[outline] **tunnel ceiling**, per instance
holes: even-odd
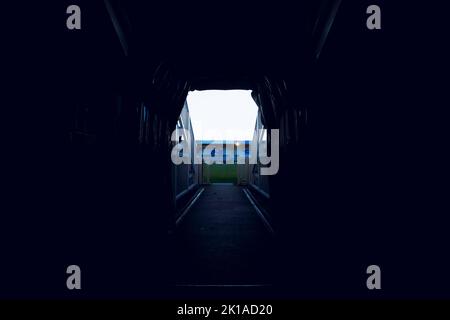
[[[243,88],[250,89],[254,84],[253,79],[269,74],[299,74],[311,55],[312,50],[312,34],[322,6],[330,5],[333,1],[307,1],[287,3],[266,4],[254,1],[246,2],[225,2],[221,3],[201,2],[192,2],[178,3],[164,2],[156,3],[140,1],[118,1],[109,1],[118,14],[118,19],[130,46],[130,55],[143,73],[152,72],[163,61],[170,61],[182,77],[189,80],[193,89],[206,89],[210,88],[225,89]]]

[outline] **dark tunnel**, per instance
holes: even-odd
[[[62,13],[70,3],[62,0],[48,9],[55,18],[46,20],[39,32],[47,33],[22,50],[18,79],[22,89],[11,93],[25,106],[12,110],[14,120],[6,127],[12,137],[5,150],[6,183],[3,242],[0,297],[51,298],[167,298],[182,297],[309,298],[377,298],[379,293],[369,292],[365,285],[366,267],[375,263],[383,268],[383,297],[448,297],[450,282],[447,252],[448,226],[442,190],[438,146],[443,143],[445,124],[430,89],[415,80],[417,76],[426,78],[430,69],[417,67],[416,60],[422,49],[401,47],[410,44],[402,26],[393,17],[405,8],[385,2],[384,24],[393,31],[367,32],[364,13],[370,1],[321,0],[290,3],[228,2],[219,4],[108,0],[79,2],[83,10],[83,28],[78,32],[67,32]],[[190,90],[250,90],[259,110],[261,124],[267,129],[279,129],[280,163],[278,174],[252,180],[245,186],[204,185],[200,179],[191,181],[181,195],[171,160],[171,137]],[[83,291],[66,291],[64,276],[67,265],[78,264],[83,271]],[[224,225],[201,234],[191,231],[206,220]],[[240,251],[222,243],[225,234],[231,234]],[[269,232],[252,205],[259,210],[273,232]],[[223,222],[222,212],[229,212],[233,222]],[[176,224],[184,212],[184,227]]]

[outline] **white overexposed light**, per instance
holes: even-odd
[[[240,140],[252,140],[256,121],[258,107],[251,96],[251,90],[207,90],[205,91],[190,91],[187,97],[187,102],[194,134],[195,140],[233,141]]]

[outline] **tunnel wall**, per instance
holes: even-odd
[[[203,173],[202,164],[194,164],[194,158],[197,147],[189,113],[187,102],[185,102],[178,121],[177,122],[176,129],[180,132],[180,130],[185,130],[188,132],[188,136],[184,136],[184,139],[189,139],[191,164],[184,164],[176,165],[172,163],[172,185],[174,192],[177,211],[182,210],[196,192],[202,182],[202,177]],[[172,142],[173,147],[178,142]],[[177,217],[180,212],[177,212]]]
[[[302,82],[286,78],[287,90],[279,98],[276,93],[271,95],[280,113],[278,120],[282,144],[279,174],[271,179],[271,195],[276,205],[275,224],[279,231],[281,254],[280,261],[287,274],[279,281],[292,284],[289,291],[294,295],[306,297],[363,297],[367,298],[388,297],[423,297],[425,292],[434,297],[445,296],[449,281],[441,277],[450,266],[443,255],[445,243],[439,239],[445,234],[446,219],[440,208],[444,203],[436,198],[442,185],[431,181],[436,173],[430,166],[429,157],[437,152],[436,143],[444,137],[433,128],[444,128],[436,116],[440,103],[435,101],[437,91],[417,81],[417,77],[429,79],[428,71],[417,66],[416,53],[425,51],[416,46],[402,47],[416,42],[406,26],[399,26],[394,17],[402,16],[402,10],[394,5],[384,3],[385,23],[390,32],[371,32],[364,28],[364,21],[358,18],[371,3],[367,1],[355,4],[343,1],[320,57],[312,65],[310,82]],[[380,265],[390,286],[379,295],[366,289],[364,279],[366,267],[373,264]],[[435,174],[424,174],[422,170],[431,170]],[[293,91],[299,99],[289,96]],[[439,156],[433,162],[440,163]]]
[[[171,199],[169,132],[175,122],[162,111],[167,103],[158,90],[146,95],[139,91],[140,75],[124,52],[102,1],[81,1],[84,28],[79,32],[68,32],[64,22],[64,14],[70,2],[63,1],[43,7],[49,19],[41,23],[41,33],[33,43],[33,47],[24,49],[23,64],[15,72],[24,72],[22,84],[16,93],[22,107],[11,119],[11,145],[8,162],[10,170],[4,180],[10,187],[11,194],[2,210],[2,225],[9,226],[1,236],[8,245],[5,249],[1,272],[7,276],[0,291],[0,297],[40,298],[115,297],[151,296],[164,294],[161,285],[167,285],[168,225],[173,222],[174,206]],[[65,288],[66,268],[73,264],[79,265],[87,285],[78,296]]]
[[[256,192],[260,193],[264,197],[269,198],[270,196],[269,180],[269,176],[263,175],[260,174],[261,166],[258,156],[258,162],[255,164],[250,164],[246,167],[248,167],[248,178],[249,184],[254,190]],[[255,131],[253,141],[258,141],[258,145],[262,140],[262,132],[257,130],[261,130],[265,129],[261,119],[261,112],[259,108],[258,111],[255,126]],[[256,148],[258,154],[259,152],[259,148]],[[257,135],[259,131],[259,136]]]

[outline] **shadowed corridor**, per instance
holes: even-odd
[[[367,299],[450,298],[450,288],[448,171],[449,120],[448,95],[446,38],[444,10],[440,6],[381,1],[383,29],[370,31],[366,26],[367,9],[373,1],[311,0],[279,4],[254,1],[209,4],[186,2],[105,0],[80,2],[82,30],[69,30],[66,24],[68,1],[17,4],[18,19],[5,9],[12,18],[6,33],[6,95],[3,100],[2,187],[0,299],[172,299],[179,293],[179,299],[211,298],[211,291],[227,299],[263,297],[293,299]],[[278,140],[279,171],[271,176],[261,174],[262,162],[237,167],[235,186],[208,184],[233,180],[205,179],[216,168],[199,163],[174,164],[171,154],[178,143],[191,141],[191,159],[202,152],[205,141],[194,135],[172,139],[172,133],[194,132],[187,99],[191,92],[246,90],[258,109],[254,136],[271,146]],[[382,271],[382,291],[367,288],[367,267],[377,265]],[[80,266],[82,290],[67,288],[67,267]],[[251,192],[274,229],[273,237],[243,190]],[[204,187],[202,193],[174,230],[181,212]],[[256,134],[256,129],[278,130],[278,136]],[[228,123],[216,113],[212,126]],[[238,121],[242,115],[224,109]],[[433,18],[425,24],[424,12]],[[177,154],[189,156],[187,149]]]

